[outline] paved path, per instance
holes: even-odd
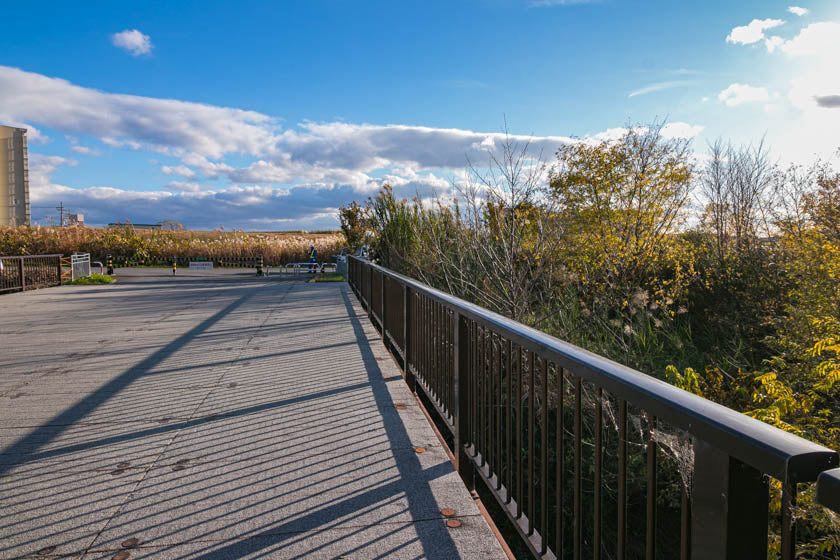
[[[311,284],[274,278],[256,279],[246,272],[183,272],[174,280],[163,270],[121,271],[119,283],[111,286],[65,287],[0,297],[0,558],[36,557],[113,558],[128,539],[138,539],[128,558],[504,558],[501,549],[454,470],[347,284]],[[443,508],[454,508],[463,526],[450,530],[439,512]]]

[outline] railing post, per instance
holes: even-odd
[[[387,347],[388,341],[387,342],[386,311],[385,305],[386,299],[386,277],[384,273],[380,272],[380,317],[382,333],[383,338]]]
[[[405,284],[403,292],[403,309],[404,307],[403,320],[404,352],[404,368],[405,380],[412,393],[416,393],[416,382],[414,374],[411,370],[412,356],[411,336],[413,329],[411,311],[411,296],[409,287]]]
[[[21,287],[21,292],[25,292],[25,274],[24,257],[19,257],[18,259],[19,279]]]
[[[692,534],[691,538],[692,560],[720,559],[765,558],[768,544],[768,512],[769,490],[768,482],[761,472],[697,439],[694,446],[694,467],[691,515]]]
[[[453,406],[455,467],[468,489],[474,490],[474,467],[471,459],[466,452],[467,437],[470,432],[469,401],[469,351],[470,343],[468,323],[462,315],[456,311],[455,315],[453,339],[454,343],[454,377],[453,381],[454,391]]]

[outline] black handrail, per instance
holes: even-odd
[[[744,415],[362,259],[350,257],[349,282],[390,346],[403,362],[407,382],[427,396],[452,433],[458,470],[470,485],[474,465],[535,554],[546,557],[558,556],[570,540],[573,557],[579,558],[590,545],[593,557],[600,557],[602,524],[603,427],[612,398],[618,405],[613,423],[618,432],[618,525],[615,529],[619,558],[627,552],[627,450],[628,406],[643,411],[647,456],[646,552],[651,558],[656,545],[657,429],[664,422],[691,436],[694,481],[682,490],[681,551],[684,558],[736,558],[767,554],[768,508],[755,512],[755,503],[768,503],[768,474],[783,484],[782,557],[789,560],[795,556],[796,524],[793,512],[799,483],[815,481],[820,473],[838,465],[838,453]],[[592,544],[584,539],[583,443],[594,448]],[[573,479],[573,520],[567,524],[561,511],[569,497],[560,481]],[[566,460],[564,438],[574,432],[573,473],[559,467]],[[594,441],[582,436],[584,417],[594,416]],[[572,538],[565,538],[566,526],[571,526]]]
[[[818,477],[817,484],[816,498],[817,502],[839,514],[840,514],[840,469],[834,469],[829,471],[824,472]]]
[[[0,256],[0,293],[17,292],[52,286],[57,286],[61,284],[61,254],[49,254],[47,255],[5,256]]]

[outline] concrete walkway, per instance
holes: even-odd
[[[65,287],[0,297],[0,558],[38,557],[117,558],[506,558],[358,303],[346,284],[312,284],[275,278],[255,279],[250,272],[183,272],[174,279],[164,270],[119,271],[119,282],[113,286]],[[439,510],[453,508],[462,526],[449,529]]]

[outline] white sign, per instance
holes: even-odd
[[[213,270],[213,262],[205,262],[203,261],[199,262],[195,262],[191,261],[189,264],[189,270]]]

